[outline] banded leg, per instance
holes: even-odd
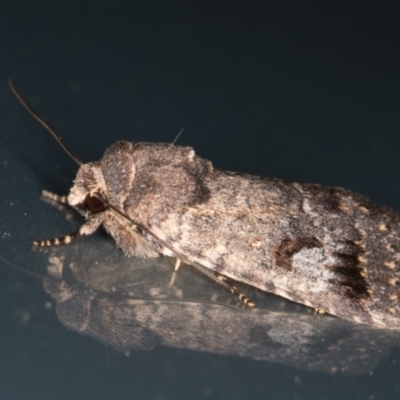
[[[77,237],[81,236],[80,231],[80,230],[77,231],[72,233],[68,235],[62,237],[45,240],[35,241],[33,243],[35,246],[42,247],[57,245],[64,244],[68,244],[72,242],[72,240],[76,239]]]
[[[207,276],[214,281],[218,283],[228,290],[237,297],[247,306],[251,308],[255,306],[254,302],[246,296],[238,289],[235,286],[228,282],[226,277],[201,265],[197,263],[189,263],[200,272]]]
[[[225,287],[241,301],[246,305],[251,308],[255,306],[255,303],[250,299],[246,296],[238,289],[233,285],[228,282],[226,277],[217,273],[215,273],[216,277],[220,283],[224,283],[223,287]]]
[[[53,207],[57,208],[58,211],[62,212],[67,220],[71,220],[74,216],[74,213],[68,202],[67,196],[61,196],[50,192],[43,189],[42,194],[42,200],[43,200],[53,206]]]
[[[70,243],[71,241],[80,236],[80,230],[77,231],[65,236],[46,240],[34,241],[33,243],[35,246],[42,247],[55,245],[66,244]],[[56,206],[60,211],[67,211],[63,205],[68,205],[67,196],[63,196],[50,192],[46,190],[42,190],[42,198]]]
[[[74,240],[80,236],[85,235],[89,235],[93,233],[100,225],[102,223],[102,219],[97,217],[92,217],[85,222],[78,230],[68,235],[62,237],[51,239],[38,241],[34,241],[33,244],[36,246],[41,247],[71,243],[72,240]]]
[[[45,199],[51,200],[51,201],[63,204],[68,204],[68,200],[66,195],[62,196],[45,190],[43,190],[42,193],[42,197]]]

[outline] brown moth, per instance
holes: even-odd
[[[177,268],[180,261],[188,263],[229,289],[250,306],[254,305],[251,301],[226,281],[227,277],[345,319],[391,329],[400,329],[399,287],[400,283],[400,214],[386,208],[377,207],[363,196],[341,188],[324,187],[314,184],[303,184],[215,169],[211,162],[196,156],[193,149],[169,144],[118,142],[109,147],[101,160],[84,164],[70,152],[61,139],[24,101],[10,82],[11,90],[32,115],[44,125],[78,164],[79,170],[68,197],[43,193],[54,200],[69,204],[84,216],[86,221],[77,232],[61,238],[35,242],[39,246],[68,243],[79,236],[91,234],[102,225],[126,255],[148,258],[162,255],[177,258]]]

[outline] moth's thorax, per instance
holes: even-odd
[[[156,244],[137,229],[138,225],[149,228],[160,219],[164,219],[168,213],[186,206],[191,206],[208,200],[209,194],[208,188],[204,185],[203,178],[213,171],[212,164],[208,161],[195,156],[194,149],[166,144],[142,143],[136,144],[122,141],[114,144],[109,147],[100,161],[82,165],[78,171],[74,184],[68,197],[69,204],[74,207],[85,216],[88,221],[96,219],[96,225],[100,222],[116,241],[118,246],[128,255],[134,255],[142,257],[155,257],[159,253],[166,254],[162,249],[162,245]],[[97,213],[91,213],[87,206],[87,199],[91,197],[100,198],[105,204],[104,211]]]
[[[204,179],[212,170],[212,163],[196,156],[192,148],[176,146],[169,144],[117,142],[108,148],[100,162],[102,171],[106,184],[110,203],[124,210],[129,217],[148,227],[156,223],[159,218],[163,218],[166,212],[180,209],[208,199],[208,190],[204,184]]]
[[[116,142],[107,149],[99,164],[104,182],[107,192],[107,199],[114,207],[123,208],[123,204],[127,198],[134,182],[136,174],[136,163],[134,157],[134,144],[130,142]]]

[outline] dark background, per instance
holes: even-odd
[[[4,260],[44,275],[46,263],[30,249],[31,240],[69,233],[72,227],[57,210],[39,201],[41,188],[67,194],[77,168],[48,134],[20,107],[7,88],[7,78],[12,78],[16,86],[41,115],[50,122],[82,161],[99,160],[106,147],[117,140],[172,142],[182,127],[186,128],[176,144],[193,146],[199,156],[212,160],[216,167],[304,182],[345,187],[369,196],[374,202],[400,210],[399,160],[400,138],[399,104],[400,94],[400,2],[391,0],[358,2],[354,1],[181,1],[161,2],[153,1],[51,2],[5,1],[0,6],[0,156],[1,168],[0,259],[0,397],[24,399],[111,398],[172,399],[199,398],[231,399],[254,398],[293,399],[313,398],[396,399],[400,394],[398,351],[383,360],[371,376],[351,377],[311,372],[261,362],[164,348],[136,353],[127,358],[93,341],[65,330],[45,304],[49,299],[38,280],[9,267]],[[30,311],[30,323],[21,323],[21,309]]]

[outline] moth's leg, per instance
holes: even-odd
[[[175,253],[175,257],[179,258],[180,262],[177,261],[178,269],[181,261],[182,261],[192,266],[215,282],[218,283],[240,299],[244,304],[251,308],[255,306],[255,303],[254,303],[238,289],[235,286],[228,282],[226,277],[198,263],[191,260],[183,254],[179,252]],[[157,239],[159,243],[167,249],[170,247],[167,244],[159,239]]]
[[[169,284],[169,286],[173,286],[175,282],[177,273],[176,273],[180,267],[181,261],[179,258],[176,258],[176,260],[173,273],[172,274]]]
[[[252,301],[239,290],[235,286],[228,282],[226,277],[201,265],[197,263],[189,263],[194,267],[202,273],[228,290],[242,301],[246,305],[251,308],[255,306],[255,303]]]
[[[216,279],[219,281],[217,282],[223,284],[224,288],[225,287],[233,294],[237,297],[246,305],[251,308],[255,306],[255,303],[250,299],[246,296],[238,289],[233,285],[226,281],[226,277],[217,273],[215,273],[216,275]]]
[[[178,257],[176,260],[176,261],[174,269],[175,272],[178,271],[179,267],[180,267],[181,261]]]
[[[172,273],[172,275],[170,281],[168,285],[169,286],[173,286],[175,282],[176,276],[177,275],[175,271]]]
[[[81,226],[80,229],[68,235],[62,237],[45,240],[37,241],[32,242],[35,246],[42,247],[56,245],[64,244],[68,244],[80,236],[84,235],[88,235],[92,233],[99,227],[102,222],[102,218],[91,218],[86,221],[86,223]]]
[[[62,196],[45,190],[43,190],[42,193],[42,197],[45,199],[51,200],[51,201],[62,204],[68,204],[68,200],[66,195]]]
[[[71,220],[74,216],[74,212],[70,211],[72,210],[68,203],[67,196],[62,196],[43,190],[42,193],[42,199],[46,202],[50,204],[54,207],[57,208],[58,211],[62,212],[67,220]]]
[[[33,243],[35,246],[42,247],[57,245],[64,244],[68,244],[81,235],[79,230],[77,231],[65,236],[46,240],[34,241]]]

